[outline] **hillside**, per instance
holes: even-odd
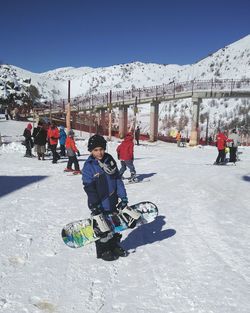
[[[33,95],[33,101],[39,101],[42,99],[58,99],[67,98],[67,81],[71,79],[71,97],[76,96],[107,92],[111,90],[115,91],[134,88],[133,87],[139,88],[158,85],[167,84],[173,81],[180,82],[196,79],[196,80],[219,79],[241,79],[250,77],[250,35],[249,35],[211,54],[207,57],[192,65],[172,65],[135,62],[127,64],[120,64],[108,67],[95,68],[85,67],[75,68],[71,67],[61,68],[42,73],[33,73],[11,65],[0,65],[0,98],[4,104],[10,97],[22,100],[25,95],[30,95],[30,87],[34,85],[40,95]],[[231,100],[224,99],[220,100],[204,100],[201,114],[210,113],[210,127],[217,127],[220,119],[221,125],[226,124],[239,126],[246,116],[249,106],[249,101],[244,99],[239,99]],[[180,129],[190,128],[190,118],[191,100],[185,100],[172,103],[162,103],[163,107],[161,109],[162,114],[168,110],[168,115],[164,114],[160,117],[162,122],[159,129],[168,132],[166,124],[176,127],[181,116],[186,116],[185,120],[186,126],[179,125]],[[146,123],[143,127],[147,130],[148,126]],[[145,107],[140,110],[145,112]],[[176,121],[170,124],[170,120]]]

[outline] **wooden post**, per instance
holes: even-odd
[[[195,146],[199,144],[199,124],[199,120],[200,116],[199,115],[200,109],[200,105],[202,101],[202,99],[198,98],[192,98],[193,107],[192,120],[192,125],[190,137],[189,146]]]
[[[70,121],[71,117],[71,111],[70,96],[70,79],[68,82],[68,103],[67,107],[66,122],[66,127],[68,131],[71,129]]]
[[[153,101],[150,106],[150,141],[152,142],[157,140],[158,132],[158,127],[159,109],[159,101]]]
[[[51,113],[52,109],[52,104],[50,100],[50,115],[49,113],[50,119],[50,124],[52,121],[52,111]]]
[[[108,103],[109,109],[109,117],[108,132],[108,139],[111,140],[112,134],[112,92],[110,89],[109,100],[109,105]]]
[[[208,135],[209,121],[209,113],[207,113],[207,119],[206,132],[206,145],[208,145]]]
[[[127,118],[128,120],[127,116],[128,114],[127,110],[128,111],[127,107],[123,106],[120,106],[119,109],[119,136],[121,139],[124,138],[127,133]]]
[[[134,107],[134,115],[133,122],[131,123],[129,132],[134,132],[136,127],[136,115],[138,111],[137,102],[137,98],[136,96]]]

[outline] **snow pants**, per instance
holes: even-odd
[[[72,164],[74,164],[75,171],[79,171],[80,170],[79,167],[78,159],[77,159],[76,155],[72,156],[68,156],[68,159],[67,168],[70,169],[72,168]]]
[[[133,162],[133,160],[128,160],[124,161],[121,161],[121,168],[119,172],[121,178],[122,176],[126,170],[127,168],[128,167],[130,171],[131,175],[131,177],[135,176],[136,172]]]
[[[230,150],[230,157],[229,162],[234,162],[235,164],[236,160],[237,147],[231,147],[229,148]]]
[[[225,162],[225,158],[226,154],[225,153],[225,149],[221,150],[218,150],[218,155],[216,161],[216,163],[222,163],[220,162],[224,163]]]

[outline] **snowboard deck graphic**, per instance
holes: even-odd
[[[72,222],[63,227],[61,234],[63,240],[66,245],[72,248],[79,248],[96,241],[100,238],[98,234],[98,229],[94,228],[93,218],[88,218],[86,219],[80,220]],[[148,201],[144,201],[130,206],[130,208],[140,213],[141,214],[139,218],[136,222],[136,227],[148,223],[152,222],[156,218],[158,214],[158,210],[157,206],[153,203]],[[114,233],[121,232],[129,228],[122,216],[122,214],[109,214],[104,218],[110,228],[110,232]]]

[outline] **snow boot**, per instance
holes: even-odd
[[[112,236],[114,237],[109,241],[110,248],[114,255],[118,257],[124,257],[128,256],[128,251],[127,251],[120,246],[120,242],[122,235],[118,233],[116,233]]]
[[[110,250],[106,250],[108,251],[104,251],[101,255],[100,258],[106,261],[113,261],[118,259],[120,257],[116,255]]]
[[[126,250],[119,246],[118,246],[116,247],[112,250],[112,251],[115,256],[120,257],[127,257],[129,253]]]
[[[73,170],[73,175],[77,175],[82,173],[81,172],[80,170],[75,170],[74,172]]]
[[[104,238],[103,238],[95,242],[96,246],[97,259],[98,258],[100,258],[106,261],[113,261],[118,259],[119,257],[112,252],[111,247],[112,249],[112,244],[111,242],[113,238],[110,239],[109,240],[108,237]],[[106,240],[104,242],[100,241],[102,240]]]
[[[137,182],[138,180],[136,177],[136,173],[132,172],[130,177],[128,178],[128,182],[131,182],[129,183],[133,182]]]
[[[65,167],[64,172],[72,172],[75,171],[71,168],[66,168]]]

